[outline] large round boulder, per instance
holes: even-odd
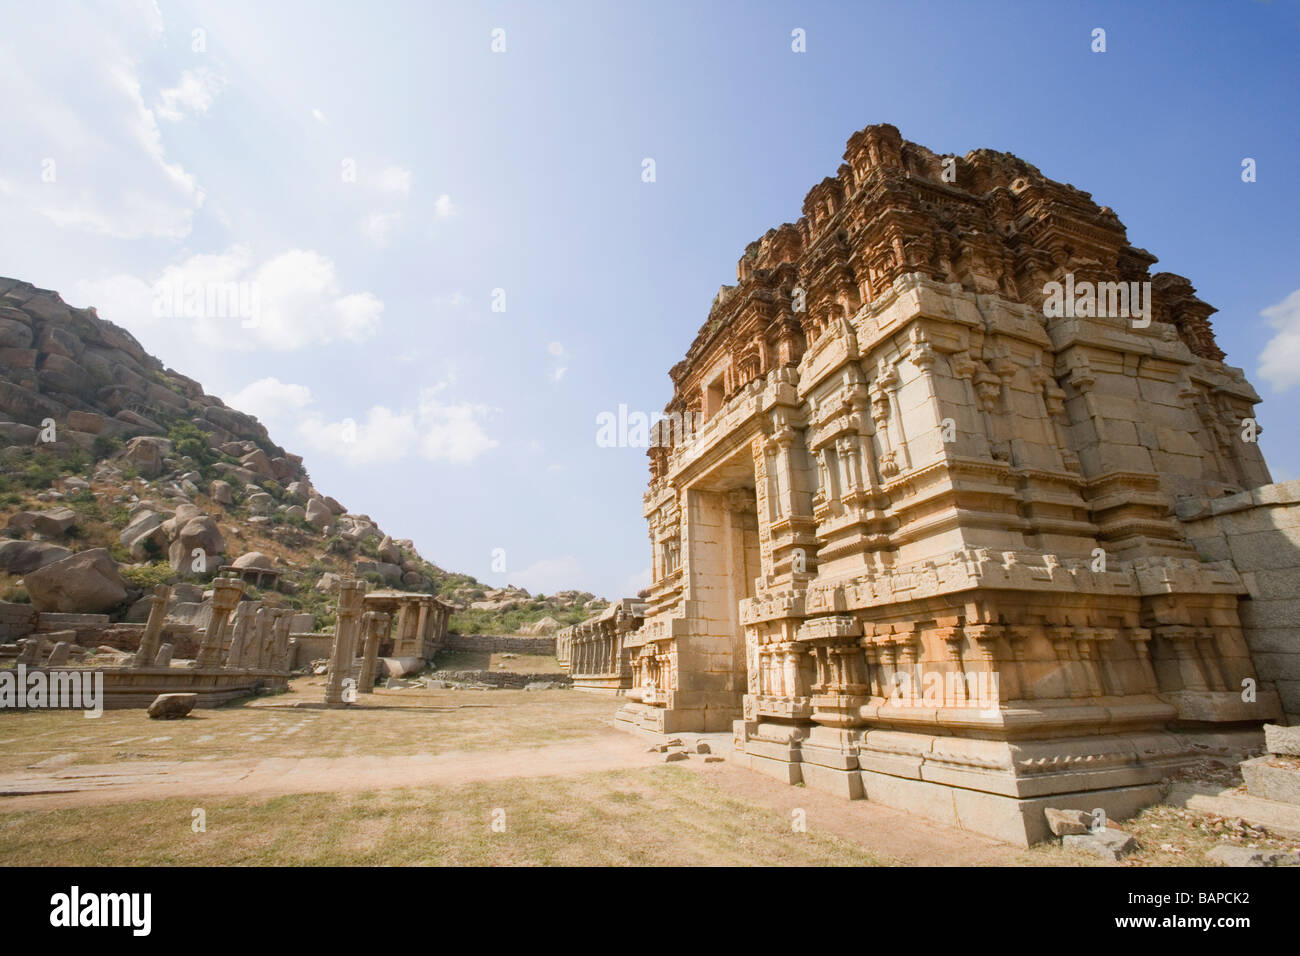
[[[25,575],[46,565],[70,556],[72,552],[66,548],[44,542],[15,540],[0,543],[0,571],[19,576]]]
[[[127,598],[127,589],[107,549],[97,548],[79,552],[45,565],[25,575],[22,580],[33,605],[39,611],[82,613],[102,613],[118,605]]]

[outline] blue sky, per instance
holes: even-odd
[[[1186,275],[1213,306],[1219,344],[1260,390],[1264,449],[1277,480],[1300,476],[1300,455],[1286,406],[1300,395],[1300,214],[1297,2],[810,4],[768,3],[109,3],[86,7],[56,1],[10,9],[0,45],[0,216],[0,271],[57,291],[132,330],[149,350],[233,405],[260,415],[281,445],[304,455],[315,484],[448,568],[545,592],[574,586],[616,598],[648,581],[649,548],[639,505],[648,474],[643,449],[597,447],[596,418],[603,411],[660,409],[671,393],[667,370],[681,357],[748,241],[798,215],[806,190],[837,169],[849,134],[880,121],[938,152],[1010,151],[1111,206],[1162,268]],[[152,292],[158,281],[247,281],[261,291],[260,325],[242,330],[239,319],[155,317]],[[1242,158],[1257,160],[1257,182],[1241,182]],[[1106,53],[1089,49],[1096,27],[1106,30]],[[643,159],[655,159],[656,182],[641,182]],[[806,53],[791,51],[793,29],[806,31]],[[493,550],[504,550],[506,573],[492,572]],[[504,30],[505,52],[492,52],[493,30]]]

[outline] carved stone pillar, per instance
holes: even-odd
[[[140,644],[132,663],[132,667],[152,666],[157,656],[162,628],[166,614],[166,607],[171,594],[171,588],[161,584],[155,587],[153,594],[149,597],[150,607],[148,618]]]
[[[362,631],[364,638],[363,662],[358,680],[358,692],[363,693],[373,693],[377,669],[377,659],[379,646],[391,619],[388,613],[374,611],[366,613],[363,617]]]
[[[269,669],[280,671],[286,671],[290,670],[289,663],[290,633],[292,625],[293,611],[288,608],[282,608],[278,610],[273,629],[273,637],[271,657],[267,665]]]
[[[355,653],[357,630],[362,609],[362,601],[365,591],[364,582],[352,579],[345,579],[340,583],[335,636],[333,644],[325,692],[325,704],[331,707],[345,706],[344,691],[344,680],[351,674]]]
[[[219,667],[225,639],[229,630],[231,614],[239,602],[244,586],[243,581],[237,578],[227,577],[218,577],[213,580],[212,615],[194,666],[198,668]]]

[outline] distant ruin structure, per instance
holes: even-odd
[[[635,684],[634,669],[640,665],[635,659],[627,638],[643,623],[645,604],[637,599],[622,599],[611,604],[605,610],[588,620],[557,632],[556,647],[557,659],[573,677],[573,688],[621,695]]]

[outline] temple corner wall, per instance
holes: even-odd
[[[1300,480],[1261,486],[1243,493],[1210,500],[1181,501],[1178,510],[1188,537],[1204,561],[1230,561],[1242,578],[1249,595],[1241,601],[1239,611],[1245,637],[1261,682],[1277,690],[1289,725],[1300,725]]]

